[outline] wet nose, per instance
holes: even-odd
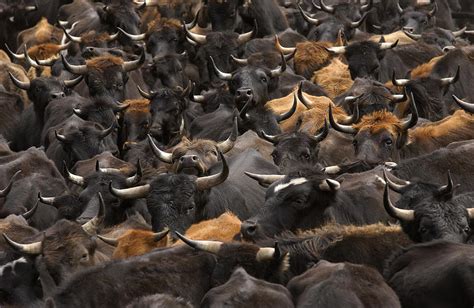
[[[185,155],[180,158],[180,162],[184,164],[187,163],[192,163],[190,164],[196,163],[199,159],[200,158],[196,155]]]
[[[244,238],[251,238],[255,235],[257,228],[257,223],[253,221],[244,221],[241,226],[241,232]]]
[[[52,93],[51,95],[52,99],[62,98],[65,97],[65,93],[63,92],[55,92],[57,93]]]
[[[252,89],[248,88],[241,88],[236,91],[236,98],[240,99],[244,99],[246,100],[252,96],[253,94],[253,93]]]
[[[414,32],[414,28],[412,27],[403,27],[403,30],[408,31],[406,32],[413,33]]]

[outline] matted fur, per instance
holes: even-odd
[[[380,110],[382,111],[377,111],[365,116],[361,119],[359,123],[352,126],[358,131],[365,130],[369,130],[371,134],[375,134],[383,130],[387,130],[391,132],[395,137],[402,130],[401,121],[394,114],[390,112],[385,110]]]
[[[11,63],[10,61],[6,62],[0,61],[0,76],[0,84],[4,86],[5,90],[9,92],[15,93],[19,95],[22,99],[25,104],[25,108],[29,104],[29,100],[26,91],[20,89],[14,85],[9,76],[8,72],[12,73],[17,79],[24,82],[28,81],[27,73],[25,71],[23,67],[17,64]]]
[[[185,236],[188,238],[196,240],[215,240],[219,241],[228,242],[232,241],[235,236],[240,232],[241,222],[238,217],[234,214],[230,212],[226,212],[217,218],[207,220],[193,225],[186,231]],[[180,240],[173,244],[176,245],[180,245],[184,243]]]
[[[294,62],[295,72],[300,75],[304,76],[305,78],[310,79],[314,71],[318,70],[326,66],[333,57],[333,55],[325,49],[333,46],[332,44],[327,42],[308,42],[301,42],[296,45],[297,50],[294,57]]]
[[[155,236],[153,231],[141,230],[132,230],[134,229],[126,231],[122,236],[118,238],[118,245],[114,251],[112,258],[115,259],[124,259],[133,256],[141,255],[146,253],[156,248],[162,247],[166,247],[169,242],[169,235],[165,236],[164,238],[157,242],[155,240]]]
[[[21,45],[26,44],[29,46],[40,44],[49,43],[60,43],[63,34],[62,30],[55,27],[48,23],[48,20],[43,16],[40,21],[33,27],[22,31],[18,34],[17,38],[18,46],[23,46]]]
[[[86,61],[86,66],[87,64],[88,69],[95,69],[100,71],[104,71],[110,68],[113,68],[118,66],[122,66],[124,62],[121,58],[115,56],[105,55],[103,56],[95,57],[91,59]]]
[[[410,38],[402,31],[397,31],[389,34],[379,35],[375,35],[371,37],[370,36],[370,40],[375,42],[379,42],[382,37],[383,36],[386,42],[394,42],[398,40],[399,41],[398,45],[404,45],[417,43],[415,41]]]
[[[325,91],[331,99],[333,99],[347,91],[353,84],[353,80],[351,79],[350,72],[347,65],[337,58],[331,60],[330,64],[323,68],[314,72],[314,74],[311,80],[314,83],[319,85],[324,88]]]
[[[125,113],[138,112],[149,112],[150,105],[150,101],[147,99],[129,99],[131,100],[126,100],[122,103],[127,104],[129,104],[129,108],[125,109]]]
[[[413,79],[430,76],[431,72],[432,72],[433,68],[439,60],[443,58],[445,56],[440,56],[432,59],[427,63],[422,64],[412,70],[410,78]]]

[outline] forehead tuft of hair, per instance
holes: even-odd
[[[27,50],[29,56],[34,59],[44,60],[49,59],[53,57],[57,57],[57,56],[61,49],[60,50],[60,45],[50,43],[46,43],[46,44],[37,45],[30,48]]]
[[[376,133],[384,129],[391,130],[395,129],[397,132],[401,130],[401,123],[399,119],[392,113],[385,110],[380,110],[382,111],[377,111],[370,114],[364,116],[359,123],[352,126],[358,131],[363,130],[368,130],[372,133]]]
[[[95,57],[91,59],[86,61],[86,64],[89,69],[96,69],[102,71],[106,70],[110,68],[120,67],[123,65],[124,61],[119,57],[108,55],[102,55],[104,56]]]
[[[333,57],[331,53],[325,49],[333,46],[332,44],[327,42],[301,42],[296,45],[297,49],[294,59],[295,65],[295,69],[297,73],[304,76],[310,80],[312,73],[326,66]]]
[[[125,113],[134,112],[149,112],[150,102],[148,99],[130,99],[132,100],[128,100],[124,101],[124,104],[129,104],[129,106],[126,110],[125,108]]]
[[[149,23],[148,28],[148,32],[147,30],[148,35],[152,35],[150,34],[155,31],[159,31],[165,28],[174,29],[178,30],[181,29],[181,23],[178,19],[170,18],[163,18],[159,19],[156,19]]]
[[[109,41],[110,35],[106,32],[97,33],[95,30],[91,30],[81,35],[82,44],[86,46],[91,46],[99,42],[105,42]]]

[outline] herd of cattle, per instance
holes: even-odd
[[[123,0],[0,0],[0,245],[0,307],[474,307],[474,254],[471,226],[474,216],[474,51],[474,2],[470,0]]]

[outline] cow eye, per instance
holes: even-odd
[[[305,159],[309,159],[310,157],[309,153],[305,152],[306,153],[302,153],[301,156],[302,157]]]
[[[267,78],[265,77],[261,77],[261,81],[265,83],[267,82]]]
[[[426,227],[421,227],[419,230],[420,233],[426,233],[428,231]]]
[[[358,141],[354,139],[352,142],[352,143],[355,148],[358,144]]]
[[[385,138],[384,143],[386,146],[391,146],[393,142],[391,139],[386,139]]]
[[[467,226],[464,228],[464,232],[467,233],[469,233],[471,229],[469,228],[471,227]]]

